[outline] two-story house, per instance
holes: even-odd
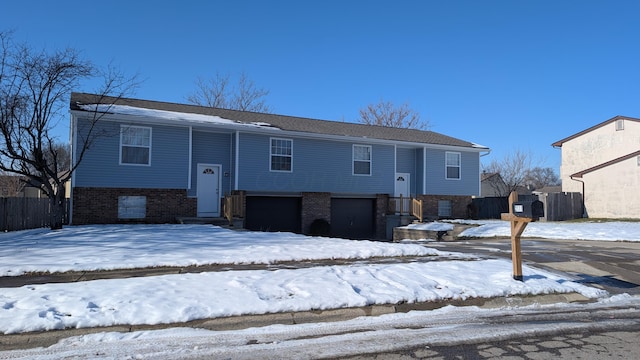
[[[93,94],[73,93],[70,103],[73,155],[76,162],[90,131],[94,136],[72,178],[72,224],[136,222],[174,222],[177,217],[217,217],[221,215],[223,195],[234,192],[244,194],[244,225],[247,229],[309,233],[311,224],[320,218],[331,225],[331,235],[355,238],[385,238],[386,217],[391,199],[401,196],[423,198],[425,217],[463,217],[471,198],[480,194],[480,155],[489,151],[486,147],[434,132],[286,116],[135,99],[100,98]]]
[[[561,148],[562,156],[560,173],[562,182],[562,192],[580,192],[583,196],[585,215],[592,218],[640,218],[640,119],[622,116],[617,116],[551,144],[555,147]]]

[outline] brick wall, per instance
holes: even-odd
[[[73,188],[73,205],[72,220],[74,225],[89,224],[134,223],[176,223],[176,217],[194,217],[197,213],[197,198],[187,198],[187,192],[183,189],[142,189],[120,188]],[[146,196],[146,217],[142,219],[118,219],[118,196]]]
[[[321,219],[326,220],[329,224],[331,221],[331,194],[326,192],[306,192],[301,194],[302,196],[302,202],[301,227],[303,234],[310,234],[310,227],[314,220]]]
[[[452,209],[452,218],[458,218],[462,219],[467,218],[467,207],[472,201],[472,197],[470,196],[437,195],[418,195],[417,198],[423,200],[423,216],[427,219],[432,220],[440,218],[438,215],[438,201],[443,200],[447,200],[451,201]]]
[[[375,237],[378,239],[386,239],[386,215],[388,207],[389,198],[389,194],[378,194],[376,197],[376,202]]]

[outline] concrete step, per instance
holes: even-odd
[[[219,226],[228,226],[229,222],[226,218],[220,217],[178,217],[176,219],[178,223],[183,224],[209,224]]]

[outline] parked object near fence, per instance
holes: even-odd
[[[50,200],[46,198],[12,197],[7,198],[0,198],[0,231],[13,231],[37,228],[46,227],[50,226]],[[64,225],[68,223],[66,214],[69,212],[65,210],[65,217],[63,220]]]

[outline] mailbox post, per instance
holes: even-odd
[[[518,196],[516,191],[510,193],[509,198],[509,213],[501,213],[501,219],[510,221],[511,227],[511,244],[512,250],[513,278],[523,282],[522,267],[521,243],[520,238],[528,223],[535,221],[544,216],[543,204],[539,201],[534,201],[518,202]]]

